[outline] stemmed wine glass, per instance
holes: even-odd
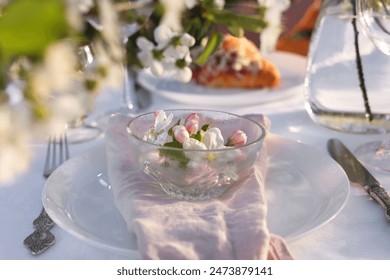
[[[146,18],[150,16],[152,12],[151,3],[152,5],[153,0],[117,0],[113,3],[120,22],[121,39],[126,53],[126,45],[129,38],[137,32],[142,26],[139,22],[128,17],[130,13],[141,15]],[[126,57],[123,62],[123,77],[124,75],[122,98],[122,106],[114,111],[108,112],[111,116],[118,113],[131,116],[135,116],[139,111],[139,107],[136,92],[136,76],[137,72],[133,69],[129,69],[127,63]],[[87,14],[86,19],[92,27],[99,31],[103,30],[104,26],[99,21],[96,16]]]
[[[76,143],[80,143],[92,140],[98,137],[102,134],[102,131],[96,124],[87,122],[88,115],[93,111],[93,101],[88,105],[87,112],[83,115],[78,118],[66,124],[66,129],[67,141],[72,144]],[[78,70],[83,74],[93,62],[94,58],[92,47],[87,44],[77,48],[76,53],[78,60]]]
[[[357,0],[357,16],[363,31],[366,35],[380,51],[387,55],[390,55],[390,0]],[[374,141],[362,144],[363,145],[358,146],[355,152],[359,159],[373,167],[383,171],[390,171],[390,140],[389,137],[383,141]]]

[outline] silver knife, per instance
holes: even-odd
[[[351,152],[340,140],[336,139],[330,139],[327,146],[330,154],[335,160],[339,163],[346,173],[350,181],[358,184],[362,186],[367,193],[385,209],[385,214],[388,219],[390,219],[390,198],[386,191],[375,178],[358,160]]]

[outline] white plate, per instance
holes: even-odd
[[[270,166],[267,178],[266,193],[269,206],[268,223],[271,232],[280,235],[289,240],[303,236],[334,218],[344,206],[349,194],[349,182],[345,173],[335,161],[325,154],[310,146],[275,135],[268,135]],[[114,250],[135,257],[139,257],[137,250],[136,238],[127,231],[124,221],[114,205],[113,195],[107,182],[105,148],[101,146],[80,156],[72,158],[55,171],[46,182],[43,193],[43,203],[48,213],[58,225],[71,234],[91,244],[105,249]]]
[[[246,105],[259,104],[287,98],[301,92],[298,88],[303,85],[306,68],[306,58],[302,56],[286,52],[275,52],[266,57],[275,64],[281,73],[282,78],[281,85],[276,89],[271,90],[269,89],[216,89],[202,86],[192,82],[188,83],[182,83],[171,79],[154,77],[149,71],[142,71],[138,77],[138,79],[141,85],[155,94],[176,102],[195,105],[202,105],[206,104],[211,105],[225,106],[232,105]]]

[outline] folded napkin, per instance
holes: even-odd
[[[109,179],[114,195],[116,206],[125,220],[129,232],[136,235],[138,249],[143,259],[282,259],[291,259],[292,256],[285,242],[281,237],[270,234],[266,223],[267,206],[264,191],[264,185],[267,165],[266,142],[251,175],[240,185],[232,187],[219,198],[205,201],[184,201],[173,198],[164,193],[158,184],[152,180],[138,168],[131,146],[127,138],[126,126],[129,119],[123,116],[116,116],[111,121],[106,135],[107,162]],[[268,127],[270,122],[260,115],[249,116]]]

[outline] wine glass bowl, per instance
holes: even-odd
[[[137,72],[131,69],[129,70],[127,63],[126,46],[128,39],[138,31],[146,21],[147,18],[152,14],[154,1],[152,0],[116,0],[113,4],[116,15],[119,23],[120,39],[121,39],[125,55],[123,62],[123,86],[121,93],[122,102],[121,106],[114,111],[110,111],[110,115],[123,114],[133,116],[138,114],[140,109],[138,102],[136,83],[136,79]],[[97,31],[102,32],[105,28],[96,14],[96,11],[93,10],[86,14],[85,15],[85,20]]]
[[[386,0],[357,0],[357,8],[359,21],[366,36],[370,38],[377,48],[385,54],[390,56],[390,1]]]
[[[89,114],[94,110],[94,101],[95,97],[91,91],[90,96],[86,102],[86,111],[81,115],[77,118],[71,121],[66,124],[66,132],[67,138],[69,143],[80,143],[92,140],[98,137],[102,134],[102,130],[98,126],[94,124],[87,123],[87,119]],[[94,56],[92,46],[87,44],[77,48],[76,53],[78,60],[78,70],[80,74],[86,77],[88,69],[92,64],[94,60]]]
[[[150,16],[153,10],[152,3],[153,5],[153,0],[125,0],[123,1],[118,1],[114,3],[114,7],[118,15],[121,27],[121,31],[123,42],[126,43],[129,37],[135,34],[142,26]]]
[[[361,26],[364,33],[376,47],[379,50],[383,53],[388,56],[390,55],[390,0],[357,0],[357,15]],[[386,140],[368,142],[361,145],[356,148],[355,153],[360,160],[374,168],[384,171],[390,172],[390,139],[384,139]]]

